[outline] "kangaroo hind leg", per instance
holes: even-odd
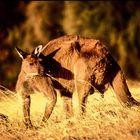
[[[132,96],[128,88],[124,75],[121,70],[119,70],[111,82],[111,86],[112,86],[119,100],[123,103],[128,106],[139,105],[140,105],[140,103],[135,100]]]

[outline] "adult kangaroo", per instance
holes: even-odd
[[[85,108],[87,100],[88,95],[93,93],[95,87],[102,95],[108,87],[109,83],[112,86],[118,98],[124,105],[129,106],[136,105],[140,105],[131,95],[131,94],[126,83],[124,75],[119,65],[113,58],[109,52],[102,43],[98,40],[88,38],[84,38],[79,36],[73,35],[66,35],[51,41],[46,45],[44,47],[41,45],[35,48],[35,50],[30,54],[25,53],[21,49],[17,48],[17,50],[22,59],[23,59],[20,73],[17,81],[16,88],[17,92],[21,93],[23,101],[23,108],[25,123],[27,127],[31,127],[32,125],[30,118],[30,93],[36,90],[44,93],[48,99],[46,105],[45,112],[42,121],[46,121],[50,116],[55,105],[57,99],[55,89],[59,90],[64,100],[64,107],[67,111],[67,115],[71,114],[72,101],[71,100],[73,93],[77,93],[79,99],[80,111],[81,113],[85,112]]]

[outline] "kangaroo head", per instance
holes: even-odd
[[[44,71],[44,67],[41,65],[42,59],[41,57],[40,59],[40,54],[42,49],[42,45],[41,45],[37,47],[36,47],[34,51],[30,54],[27,53],[16,47],[16,49],[19,55],[22,59],[21,73],[22,72],[23,72],[28,75],[31,76],[39,75],[43,75],[45,70]]]

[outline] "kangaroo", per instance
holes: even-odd
[[[120,102],[127,106],[140,105],[140,103],[132,97],[127,85],[125,79],[124,75],[120,67],[110,53],[106,48],[99,40],[88,38],[81,37],[76,35],[66,35],[50,41],[47,45],[43,46],[41,45],[35,48],[31,54],[25,52],[18,48],[16,48],[19,54],[22,59],[22,64],[20,74],[19,74],[16,86],[16,91],[21,94],[23,101],[23,108],[25,123],[26,127],[33,127],[30,118],[30,94],[36,90],[43,93],[46,97],[48,99],[46,105],[45,112],[42,121],[45,123],[50,116],[57,101],[56,90],[59,90],[62,97],[64,101],[64,108],[68,117],[72,114],[72,96],[74,92],[78,94],[80,113],[84,113],[86,108],[86,104],[88,95],[94,93],[94,88],[98,90],[100,93],[104,94],[108,87],[108,85],[111,85],[116,95]]]

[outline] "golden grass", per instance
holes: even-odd
[[[45,127],[40,127],[40,122],[43,115],[44,110],[46,101],[44,96],[40,93],[31,95],[32,102],[31,103],[31,119],[34,126],[39,127],[36,129],[26,129],[23,123],[23,116],[22,112],[21,101],[17,94],[10,96],[5,96],[0,102],[0,113],[7,115],[9,119],[9,123],[0,123],[0,139],[7,140],[125,140],[123,139],[132,140],[140,140],[140,107],[133,107],[130,109],[121,106],[116,97],[112,89],[110,89],[105,93],[105,97],[101,98],[100,94],[96,93],[88,97],[87,111],[86,115],[82,117],[77,116],[75,112],[75,117],[66,120],[64,115],[61,98],[58,95],[58,101],[54,110],[52,114]],[[140,90],[139,85],[135,86],[134,84],[133,86],[129,85],[131,91],[136,99],[140,101],[140,96],[139,92]],[[77,99],[75,96],[74,105],[74,109],[77,113]]]

